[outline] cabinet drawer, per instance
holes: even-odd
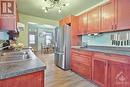
[[[79,55],[72,55],[72,62],[73,60],[83,64],[86,65],[91,66],[91,57],[89,56],[85,56],[81,55],[77,56]]]
[[[80,63],[81,63],[88,66],[92,66],[91,63],[92,65],[91,61],[92,63],[92,58],[89,56],[80,56]]]
[[[92,70],[91,66],[87,66],[83,64],[79,64],[79,68],[80,66],[79,71],[80,75],[83,76],[83,77],[91,80],[92,74],[91,76]]]
[[[91,79],[92,75],[91,74],[92,70],[91,66],[88,66],[76,61],[72,61],[72,62],[71,66],[72,70],[73,71],[84,77],[84,78]]]
[[[71,67],[72,71],[77,72],[75,73],[79,73],[79,63],[78,62],[73,60],[71,63]]]
[[[86,51],[85,49],[85,51],[78,49],[73,49],[71,50],[72,54],[74,54],[85,55],[92,56],[92,52],[90,51]]]

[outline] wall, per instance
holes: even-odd
[[[104,33],[98,36],[90,36],[86,35],[82,36],[82,42],[87,42],[89,46],[90,45],[99,46],[115,46],[113,45],[112,45],[111,34],[115,34],[123,32],[126,33],[124,32],[129,32],[130,35],[130,31],[122,31],[120,32],[114,32],[108,33]],[[128,46],[123,46],[124,47],[130,47],[130,45]],[[130,39],[130,38],[129,37],[129,39]],[[121,46],[121,47],[122,47],[122,46]]]
[[[47,19],[40,18],[32,16],[21,14],[19,14],[20,20],[21,23],[25,24],[25,28],[24,31],[20,32],[19,39],[18,37],[18,42],[20,42],[24,44],[26,48],[27,46],[28,48],[28,22],[32,22],[40,24],[45,24],[54,25],[58,25],[59,24],[58,21],[55,21]]]

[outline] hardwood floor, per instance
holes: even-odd
[[[76,74],[70,70],[69,71],[65,71],[59,68],[54,65],[54,55],[52,54],[44,54],[42,55],[37,53],[37,55],[47,66],[47,68],[45,74],[45,87],[99,87],[97,86],[83,78]]]

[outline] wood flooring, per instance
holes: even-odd
[[[83,78],[77,74],[71,71],[72,70],[66,71],[65,71],[55,66],[54,61],[54,54],[42,54],[42,55],[39,53],[35,54],[46,64],[47,68],[45,72],[45,87],[99,87],[94,84]]]

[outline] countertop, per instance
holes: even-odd
[[[89,51],[100,52],[112,54],[117,54],[121,55],[130,56],[130,48],[126,47],[116,47],[102,46],[89,46],[85,48],[86,47],[77,46],[74,46],[70,47],[78,50],[82,50],[86,51],[84,50]]]
[[[30,50],[25,50],[28,51],[29,55],[30,55],[31,59],[26,61],[21,61],[17,62],[7,63],[0,64],[0,80],[9,78],[17,76],[26,74],[35,72],[45,70],[46,69],[46,65],[38,58],[36,57],[34,53]]]

